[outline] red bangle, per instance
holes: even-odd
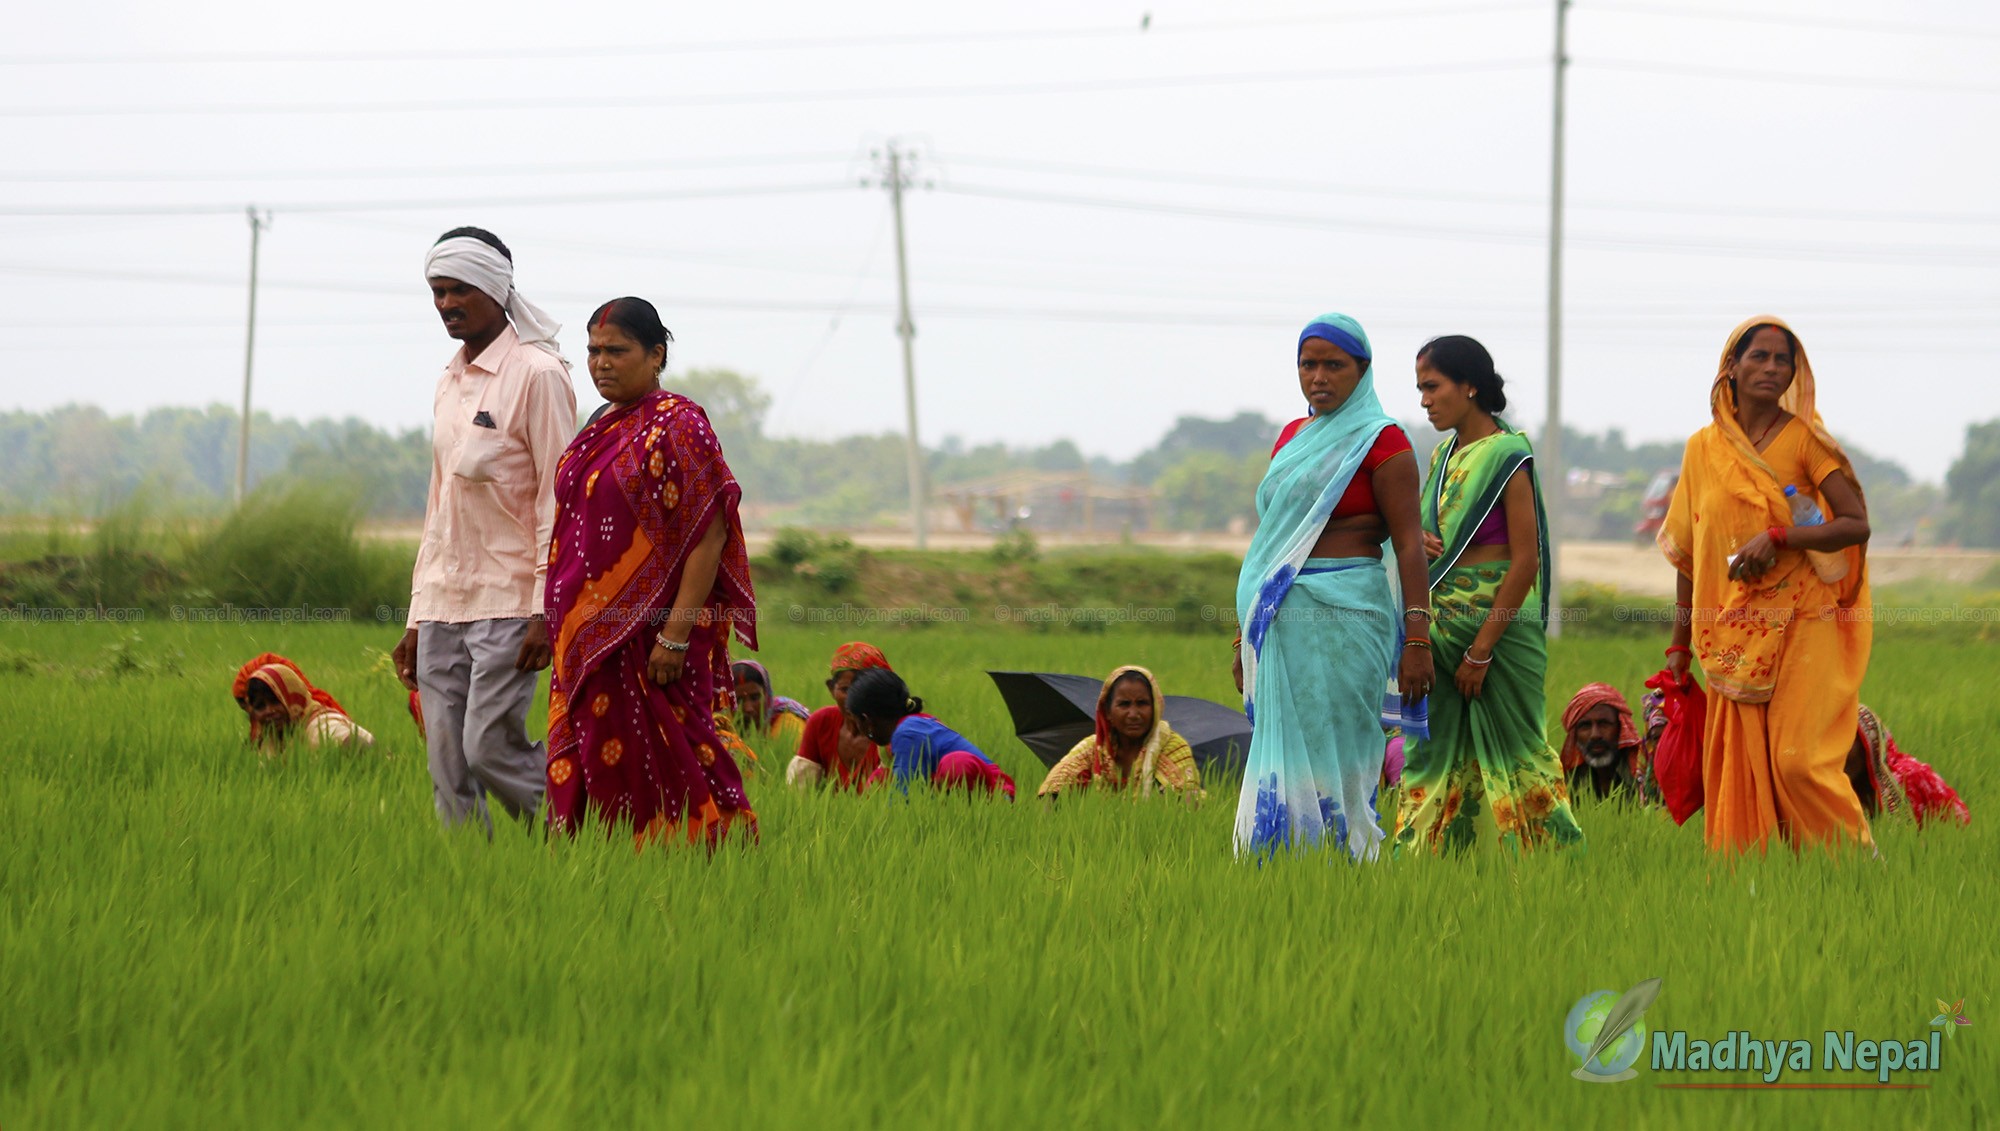
[[[1669,646],[1664,653],[1666,657],[1670,658],[1677,653],[1686,655],[1692,660],[1692,652],[1688,647],[1682,646]]]
[[[1767,529],[1767,535],[1775,546],[1780,549],[1788,548],[1786,528],[1774,525]]]

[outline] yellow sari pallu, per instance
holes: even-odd
[[[1738,422],[1729,373],[1736,342],[1758,326],[1786,326],[1776,317],[1757,317],[1743,323],[1729,336],[1711,392],[1712,422],[1687,442],[1681,476],[1656,542],[1677,570],[1692,579],[1692,649],[1709,684],[1703,752],[1704,830],[1709,850],[1738,852],[1767,846],[1774,833],[1797,846],[1845,841],[1872,844],[1865,814],[1844,772],[1872,640],[1872,615],[1863,545],[1828,554],[1781,549],[1771,570],[1755,580],[1729,578],[1729,560],[1744,543],[1769,527],[1794,525],[1784,487],[1795,486],[1831,516],[1818,485],[1835,468],[1861,489],[1852,464],[1817,415],[1813,376],[1802,345],[1797,349],[1794,380],[1780,405],[1794,416],[1759,454]]]

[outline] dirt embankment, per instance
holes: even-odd
[[[1591,583],[1638,595],[1672,597],[1674,590],[1674,572],[1656,548],[1627,542],[1567,542],[1561,548],[1559,562],[1565,583]],[[1869,554],[1871,580],[1877,585],[1922,581],[1977,584],[2000,571],[2000,551],[1931,549],[1915,550],[1875,550]],[[1130,543],[1046,537],[1039,540],[1043,549],[1131,546],[1186,552],[1227,552],[1241,556],[1248,544],[1248,537],[1221,535],[1175,535],[1136,536]],[[929,548],[940,550],[985,551],[995,543],[992,535],[932,534]],[[908,534],[849,534],[854,544],[872,549],[908,549],[914,544]],[[768,547],[771,535],[751,534],[749,540],[753,555]]]
[[[1560,564],[1565,583],[1592,583],[1639,595],[1672,597],[1674,574],[1657,549],[1628,542],[1568,542],[1561,547]],[[2000,570],[2000,550],[1878,549],[1868,555],[1873,583],[1880,585],[1927,581],[1967,584],[1981,583]],[[1046,550],[1092,547],[1139,547],[1182,552],[1224,552],[1241,555],[1248,546],[1248,536],[1220,534],[1155,534],[1136,535],[1130,540],[1038,535],[1039,544]],[[933,532],[928,539],[930,550],[983,551],[993,548],[995,535],[953,532]],[[861,532],[845,534],[857,546],[870,549],[911,549],[914,543],[908,532]],[[412,527],[370,529],[370,536],[414,542],[421,530]],[[748,539],[752,554],[761,554],[769,548],[776,532],[752,532]]]

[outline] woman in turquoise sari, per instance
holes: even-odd
[[[1506,407],[1502,383],[1485,348],[1469,337],[1447,336],[1429,342],[1417,357],[1418,389],[1433,427],[1454,433],[1434,451],[1421,502],[1433,605],[1432,651],[1440,671],[1453,674],[1440,682],[1429,703],[1429,737],[1408,744],[1394,850],[1463,848],[1473,843],[1488,814],[1501,844],[1516,847],[1580,843],[1583,836],[1571,810],[1558,754],[1548,743],[1545,728],[1546,619],[1549,582],[1547,524],[1528,438],[1496,415]]]
[[[1372,386],[1372,345],[1356,320],[1327,313],[1306,326],[1296,349],[1300,385],[1311,414],[1285,428],[1257,494],[1259,524],[1240,574],[1236,598],[1243,635],[1237,650],[1237,678],[1253,728],[1234,834],[1237,853],[1316,844],[1330,836],[1355,859],[1374,859],[1383,837],[1373,803],[1385,756],[1382,706],[1392,676],[1403,704],[1418,704],[1431,688],[1430,662],[1415,460],[1407,437],[1383,410]],[[1399,617],[1398,582],[1419,606]],[[1393,544],[1394,557],[1384,559],[1384,542]]]

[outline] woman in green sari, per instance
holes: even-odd
[[[1503,846],[1578,845],[1583,839],[1569,802],[1558,753],[1548,745],[1545,728],[1546,627],[1549,555],[1543,505],[1528,438],[1495,415],[1506,407],[1503,384],[1486,349],[1472,338],[1448,335],[1429,342],[1417,356],[1418,389],[1432,426],[1455,434],[1435,449],[1421,501],[1433,610],[1432,649],[1440,676],[1429,706],[1430,737],[1408,743],[1394,850],[1443,850],[1471,846],[1489,820]]]

